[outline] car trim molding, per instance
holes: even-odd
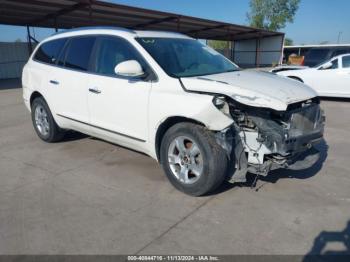
[[[78,120],[60,114],[56,114],[56,115],[70,120],[73,121],[90,126],[101,130],[115,134],[121,136],[134,140],[138,141],[139,142],[146,142],[146,140],[145,140],[131,136],[121,133],[108,129],[94,125]]]

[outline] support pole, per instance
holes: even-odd
[[[28,24],[27,26],[27,33],[28,47],[28,51],[29,55],[32,53],[33,49],[31,40],[30,29]]]
[[[231,61],[234,62],[235,62],[235,42],[234,41],[230,41],[230,45],[231,55]]]
[[[260,66],[260,41],[261,37],[259,36],[260,37],[256,39],[256,54],[255,65],[258,69]]]

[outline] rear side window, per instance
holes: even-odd
[[[343,68],[350,68],[350,56],[344,56],[342,59],[342,64]]]
[[[34,60],[50,64],[55,64],[60,53],[67,39],[56,39],[58,40],[53,40],[42,44],[37,51],[34,57]]]
[[[97,37],[81,37],[77,38],[72,38],[69,42],[69,46],[66,53],[64,64],[65,67],[84,71],[88,71],[89,63],[90,58],[92,51],[96,38]]]

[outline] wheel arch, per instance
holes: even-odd
[[[45,100],[44,96],[39,92],[37,91],[35,91],[31,94],[30,99],[30,106],[31,106],[33,101],[34,101],[35,98],[41,97]]]
[[[168,118],[164,121],[158,126],[155,138],[155,148],[157,159],[159,162],[160,160],[160,148],[163,137],[167,130],[176,124],[181,123],[193,123],[201,126],[205,126],[203,123],[194,119],[180,116],[173,116]]]

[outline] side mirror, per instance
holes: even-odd
[[[135,60],[127,60],[116,65],[115,69],[114,70],[117,75],[125,77],[137,77],[142,76],[145,74],[140,64],[140,63]]]
[[[320,69],[324,70],[332,68],[333,65],[332,62],[328,62],[326,63],[323,65],[322,65]]]

